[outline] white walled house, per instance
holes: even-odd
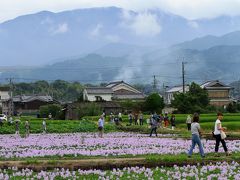
[[[169,105],[171,104],[172,100],[174,100],[174,94],[181,93],[183,92],[183,86],[176,86],[166,91],[165,96],[166,94],[165,99],[165,103]],[[188,92],[189,90],[189,86],[187,86],[189,85],[185,86],[185,92]]]
[[[112,82],[107,85],[106,87],[108,87],[112,89],[114,93],[113,95],[113,99],[116,100],[128,100],[126,99],[133,100],[143,100],[145,99],[145,95],[140,91],[135,88],[127,83],[126,83],[123,81],[115,81],[117,82]]]
[[[103,101],[122,100],[128,100],[126,99],[133,100],[143,100],[145,99],[145,95],[141,92],[136,89],[123,81],[118,81],[116,82],[112,82],[107,85],[105,86],[107,87],[89,87],[84,89],[83,94],[83,100],[86,101],[94,102],[95,101]]]
[[[10,99],[10,88],[8,87],[0,87],[0,107],[2,107],[2,102]]]
[[[113,96],[113,92],[111,88],[101,87],[87,87],[89,88],[85,88],[83,92],[83,100],[86,101],[94,102],[95,101],[112,101]]]

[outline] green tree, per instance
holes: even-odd
[[[227,106],[226,110],[230,113],[236,113],[237,111],[237,105],[232,103],[231,103]]]
[[[56,119],[64,119],[64,115],[62,110],[60,109],[62,109],[61,105],[55,104],[51,104],[49,105],[45,105],[40,107],[40,116],[43,117],[49,117],[47,116],[51,113],[53,118]]]
[[[30,83],[18,83],[14,84],[14,96],[17,95],[31,95],[35,94],[48,95],[53,95],[54,99],[60,101],[75,101],[82,96],[84,86],[77,82],[70,83],[70,82],[59,80],[57,80],[49,84],[47,81],[38,81]]]
[[[152,93],[152,94],[148,96],[145,102],[145,111],[148,111],[152,112],[156,111],[157,112],[161,112],[164,107],[164,101],[162,97],[159,97],[161,96],[157,93]]]
[[[93,102],[88,102],[90,103],[86,103],[82,105],[78,108],[77,107],[77,111],[79,118],[80,119],[85,116],[96,116],[101,114],[102,113],[102,109],[97,103]]]
[[[177,108],[180,113],[185,113],[202,112],[207,111],[207,108],[209,104],[209,100],[207,92],[198,85],[197,84],[193,82],[190,86],[189,89],[189,91],[184,94],[185,93],[180,93],[174,94],[174,99],[172,102],[172,106],[176,108]]]
[[[192,111],[188,108],[191,108],[191,104],[189,100],[187,95],[183,93],[177,93],[179,94],[174,94],[174,100],[172,102],[172,106],[178,109],[178,111],[182,113],[187,113]]]

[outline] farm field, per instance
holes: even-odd
[[[69,155],[73,157],[82,156],[100,156],[105,157],[109,156],[116,157],[126,155],[130,155],[134,156],[139,155],[143,155],[156,154],[161,155],[165,154],[174,155],[182,154],[186,153],[191,145],[191,141],[190,140],[175,138],[173,135],[171,139],[168,134],[157,137],[150,137],[146,134],[126,133],[120,133],[109,133],[104,135],[104,138],[98,138],[96,134],[83,133],[65,134],[33,134],[26,138],[22,138],[17,135],[0,135],[0,158],[6,159],[11,158],[43,157],[57,156],[61,157]],[[209,153],[214,152],[215,141],[202,139],[202,142],[204,147],[205,153]],[[240,140],[232,140],[227,142],[228,147],[231,152],[240,152]],[[164,137],[168,135],[168,138]]]
[[[42,135],[42,119],[37,119],[33,117],[22,117],[20,127],[20,135],[14,134],[15,129],[14,124],[10,125],[6,123],[1,127],[0,144],[0,179],[68,179],[172,179],[205,179],[214,179],[221,177],[224,179],[238,179],[240,170],[240,151],[239,114],[227,114],[224,118],[223,125],[227,127],[230,137],[226,140],[231,156],[225,156],[223,149],[220,144],[220,157],[216,157],[214,153],[215,140],[210,135],[215,119],[215,115],[201,115],[201,125],[204,133],[202,137],[202,142],[206,156],[203,160],[198,152],[197,146],[192,157],[188,158],[186,154],[191,145],[191,134],[186,129],[185,119],[186,115],[177,115],[176,120],[177,127],[174,131],[169,128],[158,128],[158,137],[149,137],[149,126],[146,122],[143,126],[136,125],[128,126],[128,120],[125,115],[120,126],[117,126],[106,119],[104,138],[99,138],[97,131],[97,123],[98,117],[86,117],[81,120],[47,120],[47,133]],[[24,126],[25,119],[29,119],[31,126],[31,133],[29,137],[25,137]]]
[[[97,132],[97,124],[98,116],[92,116],[90,117],[85,117],[80,120],[47,120],[47,133],[66,133],[89,132]],[[126,115],[124,115],[120,126],[116,127],[114,124],[109,122],[109,117],[106,118],[105,123],[105,129],[104,127],[105,132],[114,132],[118,131],[148,133],[149,133],[149,130],[147,122],[149,115],[144,115],[144,125],[140,126],[136,125],[128,126],[128,119]],[[223,126],[228,128],[228,133],[239,134],[240,139],[240,113],[234,114],[224,114]],[[25,120],[29,120],[30,124],[30,133],[42,133],[42,119],[40,118],[38,119],[34,117],[30,116],[21,116],[20,130],[20,134],[24,135],[24,126]],[[185,114],[176,114],[176,127],[175,131],[170,131],[167,129],[157,129],[161,133],[171,133],[183,134],[189,136],[189,134],[186,129],[186,125],[185,123],[187,115]],[[212,131],[216,118],[216,114],[201,114],[200,117],[200,124],[204,133],[208,134]],[[15,134],[15,128],[14,124],[8,125],[10,124],[5,123],[0,129],[0,134]]]

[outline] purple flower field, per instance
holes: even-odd
[[[67,169],[55,169],[52,171],[45,171],[35,172],[29,169],[25,169],[19,170],[16,168],[11,168],[0,170],[0,180],[19,179],[42,179],[46,180],[63,179],[73,180],[82,179],[88,179],[95,180],[93,179],[104,180],[108,180],[113,179],[118,180],[123,179],[149,180],[160,179],[197,179],[195,180],[205,179],[209,180],[214,179],[222,180],[233,179],[240,179],[240,165],[236,162],[229,163],[225,162],[221,162],[223,163],[210,164],[202,166],[191,166],[189,165],[181,167],[175,165],[174,167],[170,168],[161,167],[157,167],[152,169],[143,167],[128,167],[121,169],[114,169],[110,171],[92,170],[81,170],[71,171]]]
[[[116,156],[129,154],[130,155],[155,154],[176,154],[185,153],[190,148],[191,142],[190,140],[177,139],[173,138],[163,138],[165,137],[158,138],[152,137],[148,137],[148,135],[129,133],[113,133],[105,134],[104,138],[98,138],[96,134],[78,133],[73,134],[32,134],[27,138],[22,138],[18,136],[14,135],[0,135],[0,158],[27,157],[37,157],[52,156],[56,155],[61,156],[68,155],[79,156],[77,155],[92,156]],[[240,140],[235,140],[233,141],[227,141],[227,146],[231,152],[240,152]],[[214,148],[215,142],[211,140],[211,141],[202,140],[205,152],[205,153],[214,152]],[[198,152],[198,148],[196,148],[195,152]],[[220,151],[224,151],[223,150],[220,146]]]

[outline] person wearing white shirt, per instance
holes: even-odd
[[[43,133],[46,134],[47,129],[46,125],[47,127],[46,122],[46,118],[44,118],[42,123]]]
[[[188,115],[186,121],[188,131],[191,131],[191,127],[192,119],[191,115]]]
[[[223,119],[223,115],[220,111],[218,114],[217,112],[217,119],[215,123],[214,132],[214,137],[216,138],[215,151],[216,155],[218,153],[219,147],[220,142],[221,142],[223,147],[226,154],[227,155],[229,155],[228,149],[226,145],[225,140],[221,138],[221,131],[223,131],[226,129],[222,127],[221,122]]]
[[[122,121],[122,115],[120,111],[118,115],[119,121]]]
[[[104,119],[103,115],[99,117],[101,118],[98,120],[98,124],[99,136],[101,139],[103,137],[103,133],[104,123]]]

